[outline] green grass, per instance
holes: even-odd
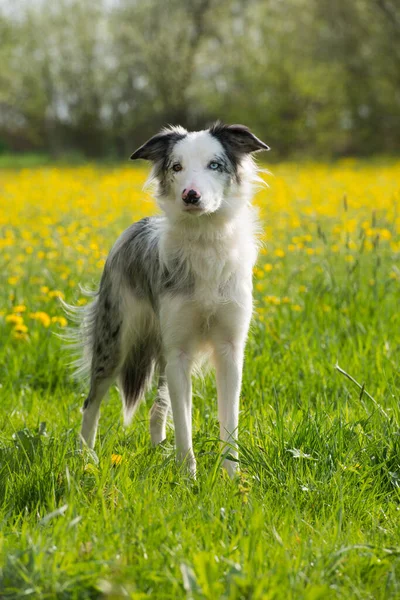
[[[297,256],[287,256],[270,291],[277,296],[291,295],[292,286],[307,286],[301,300],[304,311],[295,313],[288,305],[272,306],[264,324],[255,319],[247,348],[240,419],[241,479],[230,481],[220,469],[215,384],[212,376],[194,382],[194,447],[198,462],[198,481],[190,481],[175,467],[172,429],[165,446],[151,449],[147,415],[154,392],[149,394],[131,427],[123,429],[117,392],[113,391],[103,407],[96,453],[79,452],[77,441],[84,390],[71,378],[59,340],[47,329],[37,344],[13,342],[2,328],[1,364],[0,453],[0,598],[71,598],[241,599],[310,599],[353,598],[374,600],[400,597],[400,460],[399,359],[400,337],[399,282],[388,277],[392,259],[389,252],[360,255],[355,264],[347,265],[341,256],[326,252],[299,268]],[[364,387],[362,391],[334,367],[337,363]],[[123,455],[121,465],[112,466],[112,453]]]

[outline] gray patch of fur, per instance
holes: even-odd
[[[158,309],[158,301],[161,295],[166,292],[173,293],[189,293],[193,290],[194,284],[193,277],[187,271],[187,265],[176,261],[167,266],[160,261],[159,248],[159,233],[160,222],[164,217],[147,217],[129,227],[121,236],[113,248],[107,261],[105,271],[109,270],[120,274],[122,279],[138,298],[148,300],[156,313]]]
[[[108,383],[117,378],[124,403],[125,420],[129,421],[138,402],[143,396],[152,378],[153,373],[160,360],[161,342],[156,332],[150,329],[144,330],[125,356],[122,346],[122,337],[124,322],[122,295],[124,289],[131,290],[133,298],[147,302],[156,315],[158,311],[158,302],[161,295],[167,293],[190,294],[194,286],[193,277],[187,270],[187,265],[176,261],[168,267],[160,261],[159,244],[159,234],[162,217],[145,218],[129,227],[119,238],[110,253],[105,265],[98,292],[90,294],[95,297],[93,302],[83,307],[74,307],[64,304],[68,316],[80,324],[80,328],[68,336],[74,349],[83,352],[76,362],[77,375],[90,376],[90,392],[84,404],[84,409],[93,402],[99,402],[99,396]]]
[[[119,387],[123,397],[125,421],[129,422],[139,402],[147,390],[151,382],[154,370],[159,361],[160,351],[160,346],[159,341],[154,335],[143,339],[132,347],[125,361],[118,379]]]

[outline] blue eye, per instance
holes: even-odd
[[[217,162],[215,161],[211,161],[209,165],[209,169],[214,170],[219,170],[221,165]]]

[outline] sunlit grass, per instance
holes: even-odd
[[[194,440],[199,469],[198,482],[190,483],[175,469],[171,432],[164,448],[150,449],[146,404],[142,406],[131,428],[123,430],[116,392],[104,406],[96,454],[78,452],[76,442],[84,391],[70,376],[60,340],[52,333],[61,332],[67,323],[57,298],[84,304],[78,285],[95,286],[111,245],[126,225],[157,210],[150,196],[142,191],[145,169],[91,167],[0,170],[0,298],[1,372],[0,447],[1,553],[0,596],[84,598],[100,597],[163,598],[397,598],[400,593],[400,429],[399,425],[400,271],[400,163],[387,166],[347,160],[332,166],[281,164],[264,176],[269,186],[258,193],[264,245],[254,274],[255,315],[247,351],[243,386],[240,437],[241,479],[230,483],[219,470],[217,410],[213,377],[195,383]],[[362,390],[334,367],[337,363],[361,385]]]

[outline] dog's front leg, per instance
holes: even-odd
[[[177,461],[184,464],[187,470],[193,477],[196,473],[196,463],[192,447],[192,391],[191,374],[194,352],[196,345],[196,336],[193,325],[195,317],[193,308],[185,296],[175,296],[164,296],[161,301],[160,314],[160,320],[165,363],[165,370],[174,422]]]
[[[239,417],[239,403],[241,387],[244,349],[244,342],[220,342],[215,349],[215,359],[218,401],[218,411],[220,426],[220,435],[222,450],[225,454],[229,452],[233,460],[228,459],[224,459],[223,465],[230,477],[234,476],[238,468],[238,456],[237,445]]]
[[[169,351],[167,356],[166,373],[173,415],[177,460],[180,463],[184,464],[190,475],[195,477],[196,473],[196,463],[192,447],[192,395],[191,372],[192,361],[189,355],[180,350]]]

